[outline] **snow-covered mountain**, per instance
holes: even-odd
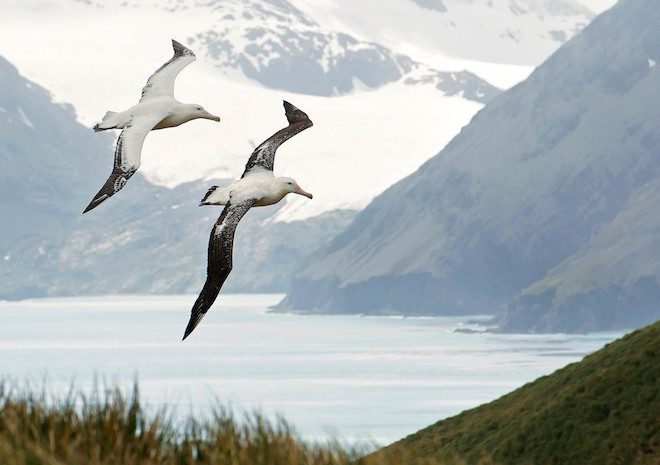
[[[190,45],[199,57],[177,80],[176,94],[181,101],[197,101],[224,118],[217,128],[198,122],[170,131],[151,134],[145,143],[141,171],[152,182],[170,187],[199,179],[237,177],[253,147],[281,126],[280,102],[285,97],[306,111],[316,123],[314,129],[287,144],[278,160],[278,170],[295,177],[316,196],[313,203],[290,199],[277,219],[292,220],[310,217],[336,209],[359,209],[393,183],[412,172],[456,134],[497,90],[485,81],[511,85],[529,72],[532,58],[521,67],[513,57],[488,57],[489,63],[475,61],[474,55],[456,56],[444,49],[460,39],[433,25],[454,21],[465,40],[488,50],[504,28],[522,23],[545,30],[560,28],[569,37],[591,17],[585,8],[543,6],[570,2],[517,2],[525,13],[501,1],[482,2],[444,1],[445,13],[410,0],[391,0],[385,3],[230,0],[114,1],[25,0],[0,2],[0,15],[7,19],[0,30],[0,53],[18,66],[26,76],[50,89],[57,100],[73,103],[80,121],[91,127],[107,110],[119,110],[134,104],[147,77],[170,56],[169,41],[173,37]],[[538,64],[559,42],[546,33],[542,39],[549,47],[526,46],[528,36],[513,45],[536,51]],[[488,34],[473,34],[467,18],[488,18]]]
[[[644,207],[632,208],[647,195],[645,186],[660,177],[660,71],[656,64],[660,58],[660,36],[656,33],[660,17],[660,3],[653,0],[622,0],[617,6],[595,19],[584,31],[567,43],[522,83],[491,101],[444,149],[412,175],[388,189],[359,214],[355,221],[302,271],[283,306],[290,309],[341,312],[388,312],[414,314],[461,314],[494,313],[525,288],[544,278],[556,265],[561,270],[576,262],[571,256],[592,258],[597,244],[616,243],[618,254],[625,254],[627,235],[619,235],[620,244],[611,235],[622,230],[616,216],[627,218]],[[616,271],[621,280],[584,277],[580,298],[605,290],[588,283],[626,284],[625,275],[659,280],[654,268],[636,272],[625,259]],[[602,316],[603,326],[570,325],[570,311],[561,313],[562,323],[527,325],[527,329],[600,329],[626,326],[624,319],[605,316],[613,307],[592,307],[591,312]],[[526,315],[552,312],[552,294],[543,294],[535,311],[525,304],[511,306],[509,328],[521,329]],[[639,303],[623,291],[615,306],[618,310]],[[644,318],[660,317],[660,306],[641,308]],[[553,287],[544,282],[523,292],[522,297]],[[564,286],[578,285],[573,274],[565,274]],[[630,238],[654,232],[639,228]],[[638,249],[633,241],[631,253]]]
[[[617,0],[395,0],[384,2],[376,0],[317,2],[310,0],[290,0],[294,5],[324,26],[348,32],[356,37],[378,43],[418,60],[434,65],[449,59],[493,63],[527,65],[535,66],[590,22],[595,15],[612,6]]]
[[[208,232],[218,213],[213,209],[198,209],[197,200],[210,183],[239,176],[252,148],[285,124],[280,103],[285,97],[309,113],[316,126],[283,146],[278,153],[277,172],[297,178],[315,197],[312,202],[289,201],[283,208],[253,212],[242,222],[237,236],[235,270],[225,288],[229,291],[281,291],[304,256],[333,238],[360,208],[393,183],[412,172],[456,134],[497,91],[485,81],[509,86],[528,73],[530,66],[508,58],[498,63],[479,62],[471,55],[457,57],[422,45],[436,14],[452,15],[471,7],[475,18],[495,7],[503,12],[497,18],[515,23],[521,19],[547,26],[549,17],[565,19],[568,38],[590,17],[579,7],[553,16],[547,6],[542,14],[512,13],[497,2],[391,0],[386,3],[337,1],[338,9],[330,11],[330,1],[317,6],[307,1],[125,1],[12,0],[1,2],[0,55],[6,55],[32,82],[22,80],[11,66],[3,65],[5,83],[1,116],[3,216],[17,220],[3,224],[0,246],[2,261],[0,293],[5,297],[118,292],[197,292],[203,278],[196,266],[204,263]],[[198,102],[224,118],[220,125],[197,121],[172,130],[152,132],[146,140],[140,173],[97,214],[81,216],[80,211],[105,179],[112,161],[112,141],[108,134],[94,134],[89,128],[107,110],[119,110],[134,104],[147,77],[171,56],[170,39],[177,38],[194,48],[199,59],[180,74],[175,91],[181,101]],[[490,33],[473,37],[487,49],[494,39]],[[51,102],[48,93],[33,82],[47,86],[56,102],[71,102],[76,109]],[[366,15],[359,9],[370,3],[375,10]],[[547,43],[559,45],[556,39],[546,34]],[[404,40],[404,31],[420,31]],[[539,63],[547,50],[539,48]],[[88,128],[74,124],[74,117]]]
[[[53,103],[44,89],[20,76],[13,66],[0,57],[0,218],[0,299],[63,295],[134,293],[198,293],[205,278],[208,235],[221,210],[213,207],[199,208],[197,204],[210,185],[204,181],[193,181],[171,189],[151,184],[138,172],[120,193],[92,212],[82,215],[82,210],[107,177],[112,165],[112,137],[95,133],[76,122],[71,106]],[[262,208],[248,213],[237,230],[235,268],[225,287],[227,292],[283,292],[304,257],[337,234],[355,214],[351,212],[334,211],[304,221],[272,222],[273,208]]]

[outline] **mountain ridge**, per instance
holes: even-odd
[[[417,172],[394,185],[374,200],[341,235],[299,274],[281,307],[299,311],[419,314],[495,314],[518,292],[543,277],[563,259],[585,247],[593,236],[611,223],[640,188],[660,175],[660,168],[654,150],[660,116],[651,101],[657,101],[660,91],[654,62],[660,55],[660,38],[654,32],[652,21],[660,19],[660,7],[651,1],[621,1],[556,52],[525,81],[495,98],[436,156],[427,161]],[[658,310],[652,310],[645,318],[654,318]]]
[[[230,180],[207,180],[190,182],[171,189],[153,185],[138,172],[125,188],[96,211],[82,215],[83,208],[106,179],[113,162],[113,137],[96,133],[76,122],[71,106],[54,103],[46,90],[22,77],[14,66],[0,56],[0,215],[8,220],[0,224],[0,299],[17,299],[52,296],[131,293],[198,293],[205,278],[208,236],[221,210],[216,208],[199,208],[198,202],[211,183],[226,184]],[[287,287],[290,275],[304,255],[342,228],[354,214],[349,211],[336,211],[303,221],[285,223],[269,221],[277,209],[264,208],[248,214],[237,231],[235,269],[225,288],[231,292],[280,292]]]

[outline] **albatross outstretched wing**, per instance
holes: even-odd
[[[153,98],[167,95],[173,98],[174,84],[176,78],[182,69],[194,61],[196,57],[192,51],[173,39],[172,42],[174,53],[172,58],[158,69],[148,80],[142,91],[141,101]]]
[[[307,114],[288,102],[284,101],[285,114],[289,123],[287,127],[282,129],[274,134],[255,149],[247,162],[244,173],[241,177],[245,177],[250,171],[258,167],[264,169],[272,171],[273,170],[275,154],[279,146],[287,140],[313,125],[312,121],[308,118]]]
[[[237,225],[244,215],[256,202],[257,198],[250,198],[235,203],[231,201],[225,206],[210,235],[208,250],[207,279],[200,294],[192,307],[190,319],[184,334],[183,341],[187,338],[200,322],[216,299],[222,286],[232,270],[233,241]]]
[[[113,169],[111,175],[101,189],[83,212],[84,214],[96,207],[123,188],[128,179],[136,172],[140,165],[141,151],[144,140],[149,132],[164,118],[167,116],[167,111],[152,113],[146,116],[140,116],[133,119],[127,124],[120,134],[116,145]]]

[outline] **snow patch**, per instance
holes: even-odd
[[[656,61],[650,58],[648,58],[648,62],[649,68],[653,68],[656,64]]]

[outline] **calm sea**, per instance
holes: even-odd
[[[623,334],[603,333],[584,335],[516,335],[470,334],[453,331],[463,326],[464,318],[406,318],[343,316],[309,316],[267,313],[267,307],[279,302],[281,295],[222,295],[197,329],[184,343],[181,339],[195,296],[123,296],[43,299],[0,303],[0,376],[40,384],[46,378],[51,391],[65,393],[72,382],[87,390],[95,377],[126,387],[137,377],[143,400],[152,405],[168,404],[180,413],[204,412],[217,402],[241,410],[257,409],[268,415],[282,414],[305,438],[391,442],[439,420],[496,398],[536,378],[577,360]]]

